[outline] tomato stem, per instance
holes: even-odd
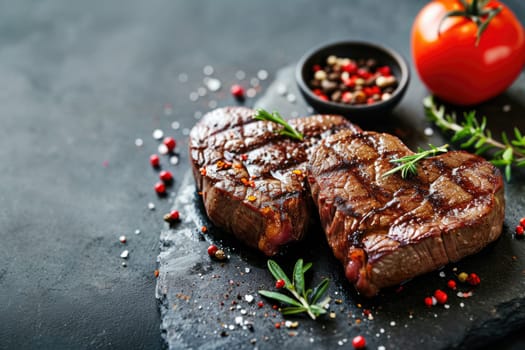
[[[438,36],[441,36],[441,28],[444,21],[450,17],[464,17],[474,22],[478,29],[476,35],[475,47],[478,46],[483,33],[487,28],[493,18],[497,16],[502,10],[502,6],[484,9],[488,2],[488,0],[473,0],[469,3],[465,0],[459,0],[463,7],[463,10],[452,10],[446,13],[441,19],[438,26]]]

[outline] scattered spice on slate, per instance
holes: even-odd
[[[207,249],[207,252],[210,257],[214,257],[216,252],[218,251],[218,247],[215,245],[214,244],[210,245]]]
[[[264,305],[263,301],[259,301],[257,304],[258,308],[263,308],[264,306]]]
[[[244,89],[241,85],[237,84],[233,84],[235,85],[232,85],[230,91],[231,93],[235,98],[240,100],[244,98]]]
[[[163,143],[168,149],[170,152],[174,150],[176,146],[176,140],[172,137],[166,137],[165,139],[164,137]]]
[[[363,336],[359,335],[352,339],[352,344],[355,350],[356,349],[364,349],[366,346],[366,340]]]
[[[276,329],[280,329],[281,327],[281,326],[280,322],[276,322],[274,326]]]
[[[164,220],[165,221],[171,224],[172,223],[178,222],[180,219],[180,214],[178,210],[173,210],[169,213],[165,214],[163,218]]]
[[[203,233],[207,232],[207,227],[203,225],[201,228],[201,232]]]
[[[524,227],[525,227],[525,217],[524,217],[520,219],[520,225]]]
[[[157,140],[159,140],[163,138],[164,134],[164,132],[160,129],[155,129],[152,134],[153,138]]]
[[[314,94],[322,100],[355,105],[366,104],[370,104],[390,99],[398,83],[389,66],[385,65],[380,65],[375,59],[356,59],[339,57],[332,55],[326,58],[325,65],[315,65],[312,67],[313,73],[313,79],[308,83]]]
[[[424,300],[425,305],[428,307],[432,307],[434,305],[432,297],[425,297]]]
[[[171,172],[166,170],[164,170],[160,172],[159,175],[160,180],[164,182],[166,184],[170,184],[173,180],[173,176]]]
[[[150,163],[152,167],[156,168],[160,166],[160,157],[156,154],[152,154],[149,159]]]
[[[156,193],[160,195],[164,195],[166,192],[166,188],[165,184],[161,182],[158,182],[154,185],[154,189]]]
[[[155,270],[154,271],[154,277],[157,278],[158,278],[160,273],[158,269],[157,269]]]
[[[437,289],[434,293],[434,297],[436,298],[437,302],[441,304],[445,304],[446,303],[448,299],[448,295],[443,291],[439,289]]]
[[[522,238],[524,236],[524,232],[525,230],[524,226],[520,225],[517,225],[515,229],[515,233],[516,237]]]
[[[219,249],[215,252],[214,257],[218,260],[225,260],[227,257],[225,253],[222,249]]]
[[[456,282],[453,280],[449,280],[447,283],[447,285],[450,289],[455,290],[457,285],[456,286]]]
[[[461,282],[465,282],[467,280],[468,276],[469,275],[465,272],[462,272],[458,274],[458,280]]]
[[[285,285],[285,281],[282,279],[280,279],[275,282],[275,288],[280,289],[284,287]]]
[[[470,273],[467,278],[467,281],[470,285],[475,286],[479,285],[481,281],[479,276],[475,273]]]

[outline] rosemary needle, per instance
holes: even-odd
[[[303,141],[303,135],[299,132],[292,126],[284,120],[278,112],[269,113],[269,112],[263,109],[257,109],[255,114],[254,119],[274,122],[283,126],[284,127],[277,132],[282,135],[287,136],[291,138]]]

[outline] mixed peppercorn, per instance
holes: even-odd
[[[353,105],[371,104],[390,99],[398,83],[389,66],[385,65],[381,65],[374,59],[359,59],[343,58],[332,55],[327,57],[324,65],[317,64],[312,67],[313,73],[313,79],[308,83],[314,94],[323,100],[328,101]]]

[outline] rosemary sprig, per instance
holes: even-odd
[[[428,157],[433,156],[439,153],[447,152],[448,144],[437,147],[429,143],[430,149],[428,150],[423,150],[422,148],[418,148],[418,152],[414,154],[405,156],[397,159],[390,160],[391,163],[400,163],[400,165],[386,172],[382,176],[384,177],[400,171],[402,178],[406,178],[409,174],[417,175],[417,168],[416,164],[421,160]]]
[[[303,264],[303,259],[298,259],[295,265],[293,273],[293,279],[291,280],[277,263],[272,260],[268,260],[268,269],[277,281],[281,280],[284,281],[284,287],[294,298],[282,293],[264,290],[259,290],[259,294],[271,299],[276,300],[288,305],[288,306],[281,309],[282,314],[286,315],[306,312],[314,320],[322,314],[326,313],[325,306],[329,303],[330,299],[328,296],[321,300],[328,288],[329,284],[329,279],[325,278],[313,289],[306,289],[305,284],[304,274],[312,267],[312,263]]]
[[[447,114],[444,106],[438,106],[435,104],[432,96],[428,96],[423,101],[427,117],[444,131],[451,131],[454,133],[451,139],[452,142],[461,142],[460,147],[466,149],[474,149],[476,154],[481,155],[492,155],[492,159],[488,159],[496,166],[503,167],[507,182],[511,179],[512,166],[521,167],[525,167],[525,138],[517,127],[514,128],[514,139],[510,139],[504,131],[501,136],[501,142],[494,139],[491,132],[487,127],[487,120],[485,116],[481,118],[481,123],[476,117],[476,112],[472,111],[464,114],[464,120],[458,123],[455,113]]]
[[[299,140],[303,140],[303,135],[299,132],[292,126],[284,120],[278,112],[269,113],[269,112],[263,109],[257,109],[255,114],[254,119],[274,122],[283,126],[283,128],[279,130],[279,134],[293,138]]]

